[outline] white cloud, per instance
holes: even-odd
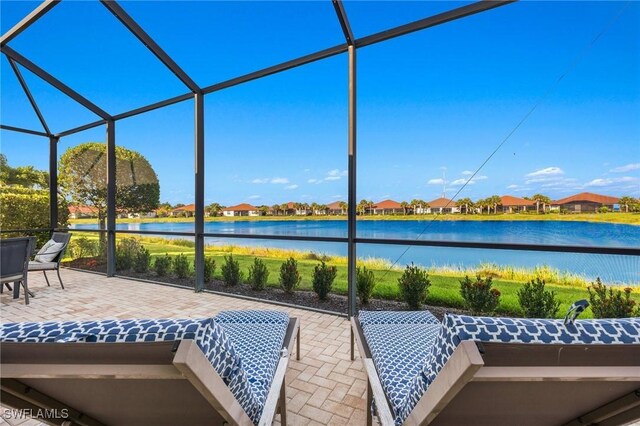
[[[259,199],[262,197],[259,195],[252,195],[247,198],[251,200]]]
[[[347,170],[340,171],[339,169],[333,169],[326,174],[329,176],[347,176],[348,172]]]
[[[291,184],[293,185],[289,185],[285,187],[285,189],[290,190],[298,188],[298,185],[296,184]]]
[[[257,178],[252,180],[251,183],[256,184],[264,184],[268,183],[275,184],[288,184],[289,182],[290,181],[286,178],[276,177],[272,178]]]
[[[551,176],[555,176],[564,174],[564,171],[558,167],[548,167],[526,174],[525,177],[530,177]]]
[[[588,187],[601,187],[608,186],[620,183],[627,183],[636,182],[640,179],[632,177],[626,176],[625,177],[615,178],[600,178],[594,179],[583,186]]]
[[[312,170],[308,168],[307,168],[303,170],[305,171],[303,172],[309,172]]]
[[[340,180],[342,178],[339,176],[328,176],[323,180],[330,181]]]
[[[466,170],[461,173],[463,175],[469,176],[467,175],[472,175],[473,173],[472,171]]]
[[[311,178],[313,179],[309,179],[308,178],[307,183],[319,183],[320,181],[319,179]]]
[[[475,177],[471,179],[465,178],[457,179],[452,182],[451,181],[451,186],[461,186],[466,184],[471,185],[475,184],[477,180],[484,180],[488,178],[487,176],[481,175]]]
[[[270,183],[275,184],[288,184],[289,182],[290,181],[286,178],[276,177],[270,180]]]
[[[631,171],[640,169],[640,163],[631,163],[633,164],[629,164],[611,169],[609,171],[613,173],[623,173]]]
[[[427,183],[427,184],[432,185],[441,185],[446,183],[446,181],[444,179],[440,178],[433,178],[435,179],[430,179]]]
[[[513,184],[509,185],[505,188],[508,189],[515,189],[519,188],[519,185]]]

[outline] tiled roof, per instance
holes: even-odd
[[[535,205],[535,201],[523,199],[523,198],[516,197],[507,195],[501,197],[501,202],[500,204],[504,206],[531,206]]]
[[[223,209],[223,211],[256,211],[258,210],[255,206],[245,203],[244,203],[234,206],[226,207],[228,208]]]
[[[97,214],[98,210],[94,207],[92,206],[80,205],[70,205],[68,208],[70,214]]]
[[[190,204],[180,207],[176,208],[171,211],[176,212],[187,212],[185,211],[191,212],[195,212],[195,204]]]
[[[452,200],[445,198],[442,197],[428,202],[429,208],[434,208],[455,207],[456,205]]]
[[[562,205],[573,202],[590,202],[600,204],[610,205],[619,203],[619,198],[603,195],[586,192],[578,194],[555,201],[554,204]]]
[[[401,204],[395,201],[391,200],[383,200],[375,205],[374,208],[379,209],[400,209],[402,208]]]
[[[339,210],[341,209],[340,204],[343,201],[336,201],[327,205],[327,208],[331,210]]]

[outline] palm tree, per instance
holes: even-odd
[[[489,206],[488,199],[479,199],[476,203],[475,202],[476,206],[480,208],[480,214],[482,215],[484,211],[484,208]]]
[[[488,200],[489,206],[493,205],[494,210],[494,214],[497,214],[497,209],[498,205],[501,205],[501,197],[497,195],[492,195],[492,196],[488,198]]]
[[[319,210],[319,204],[318,204],[314,202],[310,205],[311,210],[311,214],[312,216],[315,215],[316,211]]]
[[[284,203],[280,205],[280,209],[283,211],[283,215],[288,215],[289,213],[289,205],[288,203]]]
[[[625,209],[625,212],[628,213],[629,211],[629,206],[638,203],[638,202],[639,201],[632,197],[628,196],[624,196],[619,199],[619,204],[624,205]]]
[[[403,214],[406,215],[407,213],[407,208],[409,205],[410,204],[405,201],[402,201],[400,204],[403,209]]]
[[[219,203],[212,203],[206,207],[206,211],[209,215],[210,216],[217,216],[223,208]]]
[[[459,199],[456,203],[457,206],[464,206],[465,214],[468,214],[469,212],[469,208],[473,208],[473,202],[470,198],[466,197],[468,198]]]
[[[271,207],[273,214],[273,215],[277,216],[280,209],[280,205],[279,204],[275,204],[271,206]]]
[[[344,213],[348,208],[348,204],[345,202],[342,201],[338,203],[339,208],[341,209],[341,214],[346,214]]]
[[[266,216],[269,210],[269,207],[265,205],[263,205],[258,208],[261,216]]]
[[[542,194],[539,194],[539,193],[532,196],[531,199],[536,202],[536,212],[539,213],[539,207],[541,203],[543,206],[543,213],[546,212],[546,207],[551,204],[551,199],[548,197]]]

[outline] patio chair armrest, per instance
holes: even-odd
[[[378,373],[371,358],[364,358],[363,361],[368,379],[368,389],[375,404],[379,422],[383,426],[392,426],[395,424],[394,417],[389,407],[389,403],[385,394],[378,376]],[[366,407],[367,411],[371,409],[371,407]]]
[[[258,423],[258,426],[269,426],[273,424],[277,410],[282,388],[285,386],[285,376],[287,369],[289,360],[289,356],[282,356],[279,361],[273,380],[266,399],[262,414]],[[280,409],[286,409],[284,406]]]

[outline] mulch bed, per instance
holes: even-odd
[[[298,290],[291,294],[287,294],[281,288],[268,287],[260,291],[251,289],[249,285],[243,284],[236,286],[228,286],[218,280],[214,280],[205,284],[205,289],[217,292],[279,302],[344,314],[348,312],[348,301],[346,295],[330,294],[327,301],[320,301],[315,293],[311,291]],[[174,276],[159,277],[154,272],[142,273],[137,273],[133,271],[120,271],[117,275],[125,277],[162,282],[188,288],[194,288],[194,281],[192,277],[182,279]],[[359,306],[360,309],[373,310],[398,311],[407,310],[407,305],[399,301],[380,299],[371,299],[369,305],[365,307]],[[106,272],[106,266],[88,259],[78,259],[64,264],[65,266],[97,272]],[[462,310],[454,308],[424,305],[423,308],[433,313],[437,318],[442,319],[445,313],[467,313]]]

